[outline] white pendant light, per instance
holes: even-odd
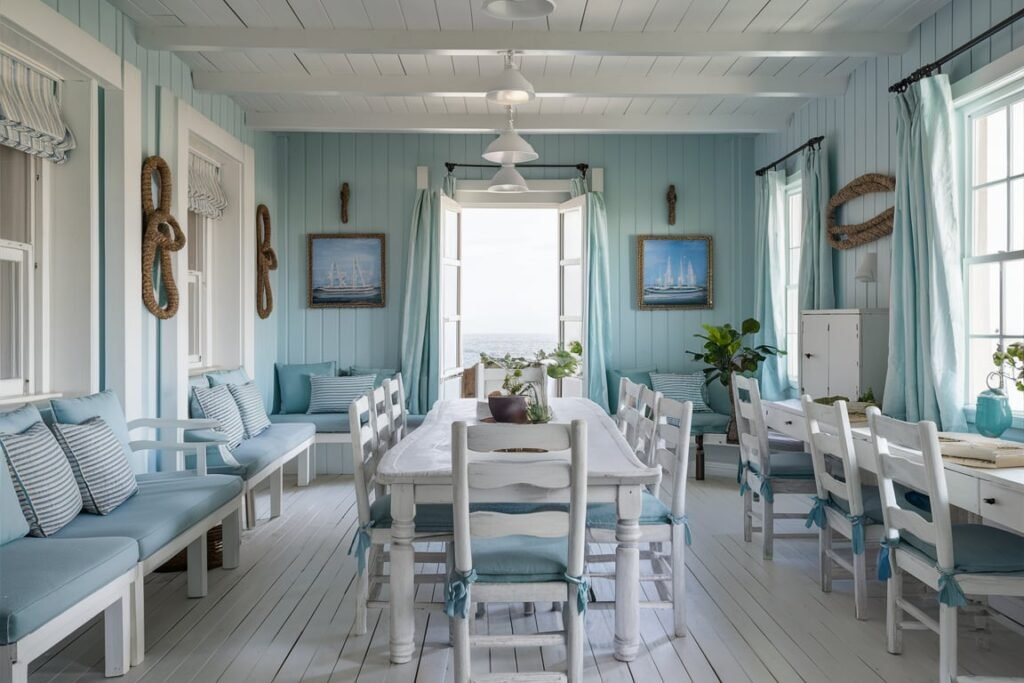
[[[485,12],[499,19],[517,20],[541,18],[550,15],[555,9],[556,5],[554,0],[484,0],[483,7]]]
[[[486,99],[501,105],[508,106],[524,104],[534,99],[535,93],[533,86],[522,74],[514,63],[513,52],[509,51],[505,57],[505,67],[492,89],[486,93]]]
[[[525,180],[512,164],[503,164],[493,177],[490,185],[487,191],[499,193],[519,193],[529,191]]]
[[[508,110],[508,121],[507,128],[487,146],[482,156],[487,161],[500,164],[514,164],[532,161],[540,157],[531,145],[516,132],[514,126],[514,109],[510,106]]]

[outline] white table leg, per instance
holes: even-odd
[[[412,544],[415,528],[414,519],[415,513],[414,486],[409,484],[395,484],[391,490],[391,514],[392,518],[390,556],[390,584],[391,604],[390,627],[390,656],[393,663],[399,664],[411,661],[414,650],[414,549]]]
[[[639,591],[640,557],[638,543],[640,536],[639,520],[642,504],[642,486],[620,486],[617,495],[617,509],[618,521],[616,531],[618,546],[616,551],[615,618],[614,656],[617,660],[627,662],[634,660],[639,650]]]

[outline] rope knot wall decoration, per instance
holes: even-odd
[[[144,161],[141,177],[142,203],[144,227],[142,258],[142,297],[145,306],[154,316],[162,320],[171,319],[179,308],[179,293],[174,277],[171,253],[181,250],[186,244],[186,238],[178,223],[171,213],[172,177],[167,163],[158,156],[151,156]],[[166,298],[166,306],[160,306],[154,286],[154,267],[159,250],[160,279]],[[159,176],[159,202],[155,208],[153,201],[153,173]]]
[[[256,303],[257,313],[262,320],[269,317],[273,309],[273,299],[269,271],[278,269],[278,262],[276,254],[271,244],[271,221],[269,209],[264,204],[260,204],[256,211],[257,255],[257,280]]]
[[[827,210],[827,221],[828,241],[833,248],[843,250],[858,247],[889,235],[893,232],[894,216],[894,208],[891,207],[867,221],[852,225],[836,225],[836,214],[839,206],[857,197],[878,192],[891,192],[895,190],[895,177],[869,172],[855,179],[841,189],[829,200]]]

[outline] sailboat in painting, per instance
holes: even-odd
[[[384,305],[384,260],[383,235],[309,235],[309,267],[308,280],[309,306],[314,307],[378,307]]]
[[[367,283],[360,268],[358,260],[354,256],[350,282],[350,275],[338,269],[337,262],[333,262],[325,282],[314,289],[317,294],[363,296],[375,294],[379,291],[378,287]]]
[[[710,238],[696,236],[691,238],[640,238],[641,268],[639,275],[639,304],[641,308],[690,308],[707,307],[711,306],[710,285]]]

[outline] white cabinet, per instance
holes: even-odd
[[[818,397],[842,395],[854,400],[871,389],[876,400],[881,401],[884,387],[888,353],[888,311],[877,309],[843,309],[836,310],[806,311],[801,313],[800,340],[800,393]]]

